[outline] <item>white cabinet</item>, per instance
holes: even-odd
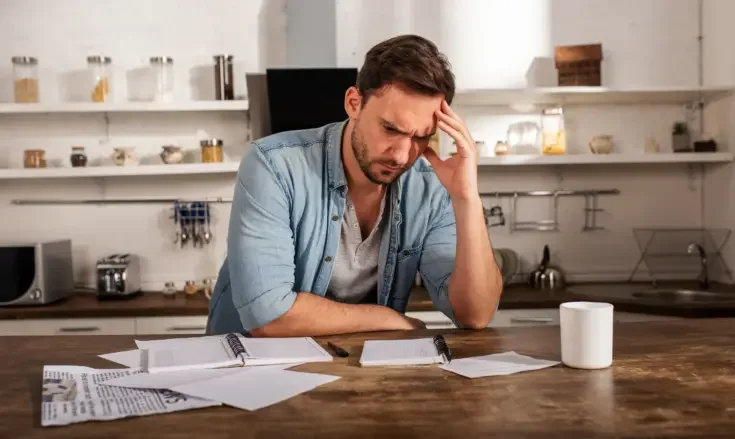
[[[497,310],[493,318],[488,327],[513,327],[532,326],[559,325],[559,312],[557,308],[552,308],[548,309],[503,309]]]
[[[658,321],[673,320],[682,319],[682,317],[668,316],[648,314],[625,312],[614,311],[614,318],[615,322],[639,322]]]
[[[170,335],[188,334],[199,335],[204,335],[206,330],[207,316],[183,316],[161,317],[140,317],[136,319],[136,334],[141,335],[161,335],[165,334]]]
[[[134,318],[72,318],[68,319],[33,319],[11,320],[0,320],[0,335],[9,336],[32,336],[55,335],[132,335],[136,333],[136,324]]]

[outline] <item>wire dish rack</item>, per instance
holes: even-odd
[[[687,278],[694,279],[698,277],[702,270],[701,258],[698,251],[689,252],[690,244],[699,244],[706,254],[708,277],[715,279],[726,275],[732,283],[732,273],[722,255],[722,250],[728,241],[732,230],[724,228],[634,228],[633,232],[639,248],[641,255],[627,281],[631,282],[642,266],[644,266],[653,282],[664,276],[671,278],[683,279]]]

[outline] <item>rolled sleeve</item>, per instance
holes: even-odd
[[[244,329],[248,331],[261,327],[280,317],[290,309],[297,296],[293,290],[295,269],[293,235],[290,225],[290,191],[266,156],[255,143],[239,168],[234,194],[227,241],[228,258],[232,297]]]
[[[442,198],[438,212],[424,240],[423,248],[419,270],[422,280],[428,291],[434,306],[457,325],[449,299],[449,280],[454,267],[456,252],[456,223],[453,209],[449,198],[446,193]]]

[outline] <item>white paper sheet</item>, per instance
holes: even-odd
[[[288,399],[341,378],[337,376],[289,371],[285,370],[281,371],[273,370],[257,372],[257,368],[245,368],[237,373],[224,376],[205,381],[200,381],[175,387],[170,390],[205,399],[212,399],[234,407],[246,410],[257,410]]]
[[[146,350],[137,349],[135,350],[131,350],[99,355],[102,358],[130,368],[144,368],[146,360]]]
[[[168,349],[178,345],[196,344],[202,340],[218,340],[222,338],[222,335],[212,335],[210,336],[198,336],[192,337],[174,338],[150,340],[135,340],[135,343],[138,349],[158,349],[163,348]]]
[[[108,380],[100,384],[105,385],[130,388],[147,389],[170,389],[177,386],[218,378],[224,376],[241,372],[244,369],[253,369],[253,371],[284,370],[296,365],[290,364],[288,365],[264,366],[258,366],[243,368],[231,368],[190,370],[153,373],[141,373]]]
[[[442,369],[470,378],[475,378],[492,376],[507,375],[527,371],[537,370],[557,365],[561,362],[537,359],[511,351],[508,352],[483,356],[452,360],[449,364],[440,366]]]

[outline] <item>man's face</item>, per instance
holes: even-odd
[[[411,92],[399,86],[391,85],[370,97],[361,109],[359,105],[351,107],[354,113],[350,114],[350,96],[361,102],[358,90],[354,89],[347,93],[348,114],[355,119],[351,140],[354,155],[362,171],[369,180],[376,184],[389,184],[395,180],[412,165],[424,151],[436,129],[435,111],[439,110],[444,97],[441,95],[433,97]]]

